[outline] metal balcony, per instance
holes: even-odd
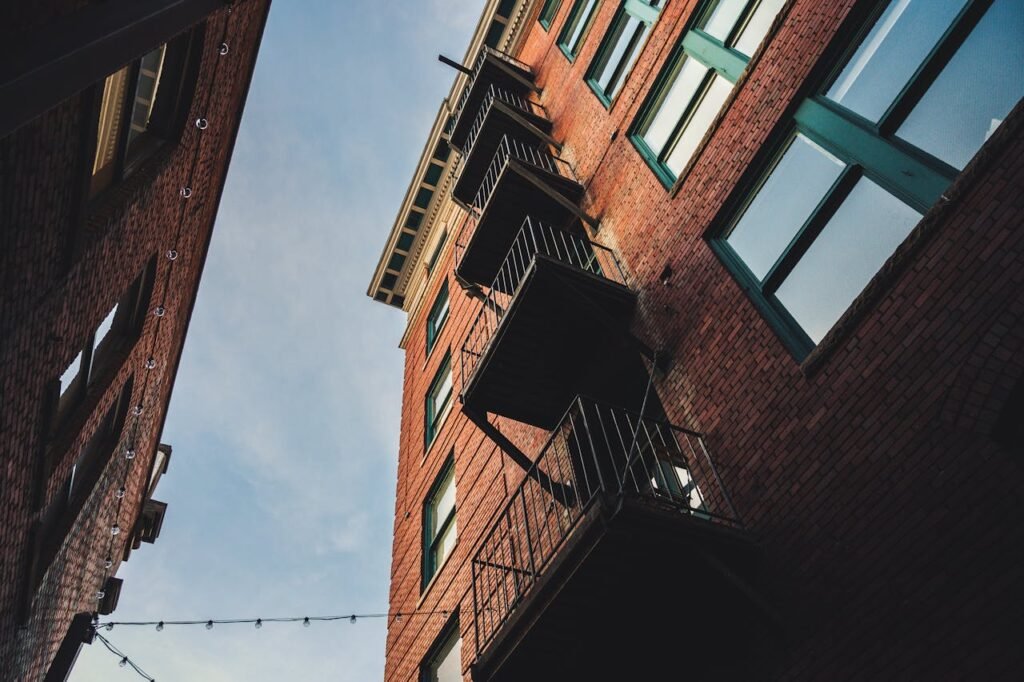
[[[552,433],[526,476],[494,520],[472,559],[474,646],[473,679],[479,682],[534,680],[618,680],[728,679],[741,652],[752,604],[739,579],[757,555],[741,526],[700,434],[620,409],[577,397]]]
[[[489,166],[478,187],[469,215],[458,237],[456,273],[466,281],[483,285],[489,284],[496,275],[525,219],[529,216],[548,225],[582,233],[581,219],[593,223],[577,205],[584,191],[568,162],[542,149],[528,145],[506,135],[501,138]]]
[[[619,398],[637,395],[637,387],[618,381],[625,357],[640,362],[637,353],[623,353],[636,301],[611,251],[580,236],[569,234],[527,217],[512,243],[461,349],[462,397],[465,410],[481,414],[491,412],[546,429],[554,428],[571,399],[580,392],[621,404],[638,404],[636,400],[624,403]]]
[[[491,84],[479,108],[472,126],[461,149],[461,172],[453,189],[453,194],[457,200],[467,205],[472,203],[497,151],[502,138],[506,136],[532,149],[537,149],[546,143],[554,143],[550,135],[552,125],[543,106],[527,95],[520,95]]]
[[[512,94],[523,95],[531,91],[537,91],[530,66],[504,53],[484,46],[475,63],[470,77],[455,107],[448,131],[450,144],[458,150],[462,150],[481,104],[487,95],[491,86],[496,86]]]

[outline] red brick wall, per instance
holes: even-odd
[[[3,291],[0,295],[0,387],[3,397],[0,449],[3,453],[0,540],[0,679],[41,680],[75,612],[96,610],[95,594],[109,573],[102,564],[108,552],[118,560],[138,514],[169,399],[214,220],[234,136],[269,2],[249,0],[208,18],[197,89],[180,143],[163,151],[91,208],[86,221],[76,215],[80,194],[92,166],[83,142],[92,124],[85,92],[42,116],[0,142]],[[104,316],[155,255],[157,266],[154,289],[146,307],[143,331],[116,369],[98,380],[51,446],[55,464],[45,478],[42,500],[37,496],[39,460],[45,448],[40,428],[46,384],[60,375]],[[134,375],[132,405],[142,403],[145,412],[138,418],[128,414],[123,434],[136,433],[137,458],[129,463],[121,452],[113,451],[97,484],[32,600],[28,619],[18,618],[18,606],[26,593],[33,524],[67,478],[75,458],[127,380]],[[126,480],[128,493],[120,510],[113,492]],[[110,527],[116,522],[123,529],[110,551]],[[201,115],[210,121],[202,133],[191,123]],[[220,57],[217,50],[224,39],[232,45],[228,56]],[[188,183],[194,195],[186,201],[178,193]],[[161,319],[150,312],[160,304],[168,311]],[[152,371],[143,367],[150,355],[158,362]],[[171,248],[180,254],[172,263],[165,255]]]
[[[654,383],[671,420],[704,433],[739,513],[763,549],[762,592],[787,624],[781,664],[764,677],[783,680],[888,679],[1019,679],[1024,672],[1024,655],[1015,640],[1024,620],[1007,595],[1021,578],[1022,515],[1020,454],[999,448],[990,437],[992,425],[1024,367],[1024,200],[1024,110],[1019,107],[911,236],[821,347],[802,363],[794,359],[708,246],[704,238],[741,176],[806,83],[833,36],[850,32],[843,22],[855,1],[796,0],[737,88],[734,99],[687,177],[674,193],[665,190],[628,140],[627,130],[695,8],[696,0],[669,0],[617,101],[606,111],[582,79],[620,3],[604,0],[581,53],[571,65],[554,44],[572,3],[565,0],[548,33],[535,24],[520,56],[534,68],[564,153],[588,188],[584,206],[602,221],[597,240],[615,247],[641,300],[635,335],[670,354],[673,365]],[[419,597],[420,504],[441,463],[455,444],[460,544],[420,608],[463,606],[463,660],[467,675],[473,649],[468,564],[479,529],[522,475],[475,427],[454,413],[424,463],[422,459],[423,396],[443,349],[423,367],[423,318],[413,320],[406,366],[391,598],[393,610],[411,610]],[[441,626],[441,618],[423,617],[389,628],[387,679],[407,681]],[[453,318],[444,332],[455,353],[479,304],[452,287]],[[667,263],[674,273],[667,287],[658,278]],[[528,432],[512,430],[525,446]]]

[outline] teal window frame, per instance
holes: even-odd
[[[436,524],[436,503],[443,486],[450,475],[453,493],[456,489],[454,466],[454,453],[451,453],[442,465],[431,486],[423,502],[422,525],[422,554],[421,593],[427,587],[439,568],[443,560],[438,557],[439,541],[444,538],[450,526],[456,522],[457,504],[453,504],[452,509],[446,517]],[[436,525],[436,532],[432,531]]]
[[[436,343],[439,334],[450,315],[450,307],[448,283],[445,281],[436,298],[428,314],[426,326],[426,352],[428,357]]]
[[[569,62],[574,62],[587,38],[591,27],[601,4],[601,0],[594,0],[586,17],[580,15],[586,9],[590,0],[575,0],[557,40],[558,47]],[[573,46],[568,43],[571,35],[582,22],[582,26],[577,43]]]
[[[439,367],[432,380],[425,397],[425,449],[429,449],[436,436],[442,421],[453,400],[454,390],[454,377],[451,376],[452,389],[444,399],[438,405],[438,392],[444,382],[446,375],[450,375],[452,371],[451,364],[451,354],[450,349],[445,355]]]
[[[538,18],[538,22],[546,32],[549,30],[556,14],[561,4],[561,0],[545,0]]]
[[[721,214],[729,217],[706,236],[710,247],[737,281],[795,359],[801,363],[817,345],[775,297],[774,292],[803,256],[861,177],[867,178],[923,215],[935,204],[961,171],[895,137],[895,132],[990,6],[992,0],[971,0],[940,39],[879,121],[875,123],[826,98],[825,94],[890,3],[881,3],[871,14],[815,92],[798,106],[790,124],[776,134],[762,153],[762,162],[754,165]],[[763,279],[759,280],[727,242],[728,237],[792,140],[799,132],[847,165]]]
[[[630,129],[629,138],[638,152],[666,189],[671,189],[684,174],[685,170],[678,176],[669,168],[666,161],[676,142],[689,124],[695,111],[700,105],[716,74],[734,85],[745,70],[751,58],[704,31],[702,27],[718,4],[718,0],[706,1],[691,22],[661,71]],[[687,58],[693,59],[710,69],[680,117],[660,154],[651,149],[644,138],[644,131],[657,115],[677,72]],[[759,4],[758,0],[749,0],[725,42],[732,43],[739,36]],[[699,148],[686,164],[690,167],[699,154]]]
[[[628,69],[624,66],[634,51],[628,50],[614,69],[619,72],[615,81],[618,85],[615,93],[609,96],[598,82],[597,71],[603,68],[604,63],[617,44],[612,39],[623,24],[627,23],[631,16],[647,26],[639,42],[634,47],[638,59],[663,8],[654,4],[664,5],[666,0],[624,0],[605,34],[594,58],[591,62],[585,76],[585,81],[606,109],[610,109],[614,100],[622,90],[632,70],[632,64]]]

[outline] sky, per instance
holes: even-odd
[[[115,620],[156,620],[386,613],[401,401],[403,312],[369,300],[365,292],[437,110],[456,73],[436,60],[438,52],[461,60],[485,0],[429,0],[382,3],[369,0],[273,0],[162,439],[175,450],[155,497],[170,504],[159,540],[134,551],[117,575],[125,580]],[[354,623],[275,624],[177,628],[119,627],[101,633],[160,682],[306,680],[365,681],[383,678],[386,621],[362,619]],[[141,679],[98,643],[83,647],[71,682],[127,682]]]

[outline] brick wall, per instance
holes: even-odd
[[[602,221],[596,239],[616,249],[641,300],[634,334],[672,357],[671,368],[654,383],[671,421],[703,432],[742,518],[765,554],[758,587],[786,626],[765,680],[1020,679],[1024,657],[1014,640],[1024,621],[1008,595],[1022,576],[1021,453],[1001,448],[991,438],[992,426],[1024,369],[1024,205],[1018,189],[1024,185],[1024,108],[1019,106],[946,194],[948,200],[933,208],[820,348],[802,362],[793,358],[704,240],[747,167],[803,90],[834,36],[850,35],[849,11],[862,12],[867,3],[794,0],[735,91],[733,100],[678,190],[666,191],[629,141],[626,132],[699,2],[669,0],[622,91],[607,111],[582,79],[620,3],[603,1],[580,55],[570,64],[554,44],[572,3],[565,0],[548,33],[535,24],[519,56],[533,67],[564,152],[587,187],[584,207]],[[423,397],[444,349],[423,361],[423,312],[413,320],[406,358],[391,594],[391,610],[412,610],[419,601],[420,508],[432,479],[454,445],[460,542],[419,609],[462,607],[463,663],[467,677],[473,649],[469,560],[485,523],[523,474],[456,410],[449,418],[438,441],[423,460]],[[409,681],[444,619],[425,616],[390,624],[386,680]],[[441,341],[456,353],[480,304],[451,285],[453,311]],[[529,454],[536,454],[537,432],[507,422],[502,425]],[[658,278],[666,264],[674,272],[666,286]]]
[[[3,237],[0,306],[0,388],[3,406],[0,445],[3,455],[0,538],[0,679],[41,680],[75,613],[96,610],[96,592],[114,571],[141,507],[209,241],[225,174],[269,2],[248,0],[208,17],[198,82],[181,140],[163,150],[83,213],[79,209],[92,164],[87,150],[93,124],[88,90],[44,114],[0,142],[0,218]],[[28,588],[33,524],[67,479],[76,456],[130,377],[133,381],[131,405],[143,405],[142,416],[128,415],[118,448],[111,453],[98,482],[33,597],[27,619],[18,614]],[[55,437],[46,443],[41,426],[46,386],[60,375],[111,307],[155,256],[157,273],[139,338],[118,359],[120,364],[98,379]],[[122,450],[131,441],[139,455],[129,463]],[[120,506],[113,492],[126,481],[127,494]],[[211,122],[204,132],[191,123],[201,115]],[[187,184],[194,188],[192,198],[183,200],[179,190]],[[124,531],[111,543],[110,527],[116,522]],[[222,40],[232,45],[227,57],[217,54]],[[111,571],[102,565],[108,553],[116,560]],[[167,308],[163,318],[151,314],[158,304]],[[44,454],[53,461],[51,468],[39,465]],[[144,367],[149,356],[157,361],[152,371]],[[173,248],[179,254],[173,262],[165,255]]]

